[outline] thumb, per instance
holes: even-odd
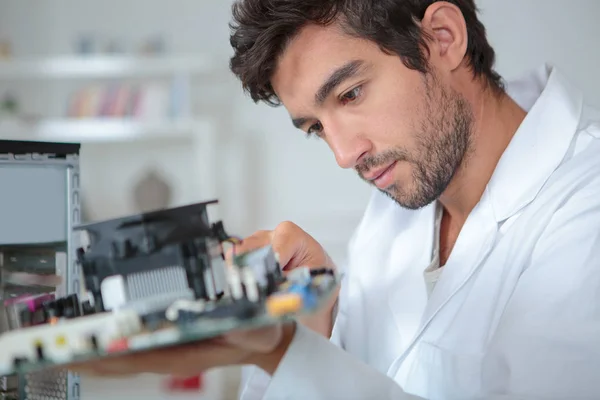
[[[225,256],[227,261],[231,262],[234,256],[234,255],[243,253],[259,249],[270,244],[271,242],[271,232],[267,231],[258,231],[252,235],[242,240],[242,242],[238,244],[234,244],[231,248],[228,249]]]
[[[304,262],[307,257],[307,239],[308,235],[300,228],[296,225],[290,222],[284,222],[277,226],[275,230],[271,234],[271,243],[279,264],[283,270],[288,270],[296,267]]]

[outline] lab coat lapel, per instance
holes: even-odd
[[[404,220],[409,222],[410,228],[406,230],[395,238],[396,243],[392,244],[388,263],[390,271],[395,271],[387,276],[389,286],[394,289],[389,292],[388,305],[393,316],[396,328],[400,334],[399,337],[402,342],[399,347],[400,353],[407,348],[417,333],[428,299],[423,273],[431,261],[434,237],[435,211],[435,204],[432,204],[416,212],[411,212],[410,220],[405,216]],[[403,212],[408,214],[408,210]]]
[[[358,230],[353,237],[349,255],[351,262],[346,285],[347,299],[345,321],[345,327],[350,333],[343,340],[344,348],[380,371],[385,372],[393,361],[400,356],[410,343],[419,327],[427,301],[427,297],[423,273],[431,258],[433,231],[434,205],[429,206],[417,211],[408,210],[401,207],[386,195],[375,192]]]
[[[484,195],[465,223],[458,237],[452,252],[444,267],[442,274],[432,293],[423,317],[423,327],[427,326],[439,311],[460,289],[477,270],[491,250],[496,236],[498,226],[493,211],[488,191]]]
[[[418,377],[410,375],[415,354],[414,349],[427,334],[431,325],[438,326],[451,323],[447,319],[452,317],[442,317],[437,314],[452,300],[461,295],[460,290],[469,279],[477,272],[492,249],[498,230],[498,226],[494,216],[492,204],[487,190],[465,223],[451,254],[425,308],[420,326],[410,343],[406,346],[403,354],[392,363],[388,371],[388,376],[394,376],[405,388],[410,383],[411,387],[419,387]],[[444,330],[438,329],[432,330],[438,333]]]

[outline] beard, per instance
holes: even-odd
[[[420,123],[415,127],[416,150],[410,153],[403,148],[392,149],[376,156],[366,157],[356,169],[360,177],[369,170],[396,162],[408,162],[412,168],[412,184],[401,186],[398,182],[381,191],[404,208],[416,210],[426,206],[437,200],[446,189],[461,166],[465,162],[471,146],[473,119],[472,109],[466,99],[453,89],[444,87],[433,75],[428,74],[423,77],[425,92]]]

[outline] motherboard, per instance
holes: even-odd
[[[271,246],[244,252],[236,251],[242,239],[227,234],[222,222],[210,222],[207,208],[218,201],[211,201],[77,226],[75,230],[87,237],[87,244],[79,249],[78,258],[82,279],[82,292],[59,298],[55,293],[25,293],[5,300],[3,305],[11,317],[12,329],[0,335],[0,376],[29,373],[48,368],[123,354],[179,345],[212,338],[234,330],[256,328],[290,320],[317,311],[335,293],[338,283],[336,273],[328,268],[298,268],[284,274]]]

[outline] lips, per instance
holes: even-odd
[[[378,169],[374,171],[371,171],[367,174],[363,175],[366,180],[370,181],[374,181],[376,180],[384,174],[391,168],[395,165],[395,161],[382,168]]]

